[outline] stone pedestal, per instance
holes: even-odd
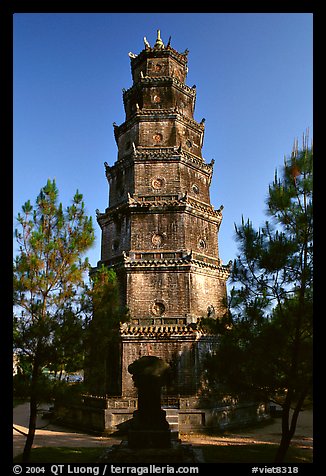
[[[103,453],[99,461],[101,463],[112,463],[128,465],[155,464],[169,465],[178,464],[196,464],[205,462],[201,448],[195,448],[188,444],[183,444],[173,440],[170,448],[130,448],[127,441],[123,441],[120,445],[114,445],[106,449]]]
[[[171,432],[166,417],[166,412],[161,409],[161,387],[166,377],[169,367],[169,365],[160,358],[153,356],[146,356],[137,360],[129,366],[128,370],[133,376],[134,383],[138,390],[138,410],[134,411],[128,434],[128,446],[131,448],[169,448],[171,445]]]
[[[142,448],[169,448],[171,445],[171,432],[168,428],[167,430],[129,430],[128,435],[128,447],[133,449]]]

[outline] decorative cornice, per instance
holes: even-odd
[[[158,269],[162,271],[169,270],[187,271],[191,270],[195,271],[196,270],[211,273],[218,278],[226,281],[230,276],[232,261],[225,265],[214,263],[212,258],[201,256],[191,251],[190,254],[177,258],[164,258],[164,253],[162,253],[162,259],[146,259],[145,256],[152,253],[139,253],[145,258],[138,259],[129,257],[129,252],[122,251],[122,255],[118,256],[113,259],[99,262],[109,267],[120,268],[124,268],[126,271],[131,270],[143,270],[150,271],[148,270]],[[152,255],[155,251],[154,249]]]
[[[189,196],[186,191],[184,198],[183,199],[184,201],[192,207],[212,217],[218,218],[220,222],[221,220],[222,222],[222,215],[223,205],[221,205],[219,209],[215,210],[212,205],[209,205],[199,200]]]
[[[133,151],[133,157],[136,159],[148,160],[153,159],[164,159],[181,160],[181,147],[175,147],[177,146],[169,147],[150,147],[136,146]],[[199,161],[203,161],[203,159],[198,159]]]
[[[154,212],[158,209],[174,209],[175,211],[198,212],[207,219],[209,219],[219,224],[221,223],[223,206],[222,206],[216,211],[211,204],[207,204],[189,196],[187,192],[181,196],[175,195],[164,195],[148,197],[146,196],[131,196],[128,192],[127,200],[113,207],[109,208],[102,214],[97,208],[96,213],[98,223],[102,226],[105,222],[111,220],[112,216],[127,209],[134,211],[144,209],[148,210],[149,209]]]
[[[120,326],[120,334],[123,338],[124,336],[143,337],[157,337],[162,338],[182,336],[190,336],[197,339],[206,334],[202,329],[198,329],[197,326],[183,324],[174,324],[170,325],[166,324],[158,325],[133,325],[125,323]]]
[[[177,105],[172,108],[168,109],[139,109],[135,111],[133,115],[119,126],[115,125],[115,130],[114,132],[116,139],[122,134],[132,128],[133,125],[142,122],[154,121],[159,122],[163,120],[170,120],[179,121],[183,123],[190,128],[192,128],[195,132],[200,133],[204,131],[205,127],[205,120],[199,123],[194,119],[183,114],[180,110]]]
[[[178,105],[175,105],[173,108],[161,109],[154,108],[150,109],[144,108],[137,110],[133,116],[127,121],[120,126],[121,127],[125,125],[128,121],[132,120],[136,117],[142,119],[142,116],[146,117],[147,122],[147,116],[152,116],[156,120],[162,120],[162,116],[166,117],[169,116],[168,119],[175,119],[185,123],[189,126],[196,130],[202,131],[205,127],[205,122],[203,121],[199,123],[191,117],[187,116],[179,109]]]
[[[143,253],[144,258],[138,259],[129,257],[128,252],[123,252],[121,261],[116,265],[121,265],[125,268],[174,268],[182,268],[192,266],[203,269],[212,270],[222,279],[228,279],[231,270],[232,260],[226,265],[221,265],[217,259],[216,260],[209,257],[205,257],[204,255],[200,255],[191,251],[189,254],[176,258],[166,258],[162,252],[162,259],[146,259],[146,255],[147,253]],[[155,251],[153,250],[153,255]]]
[[[157,161],[159,160],[180,161],[199,169],[208,175],[209,184],[211,182],[213,171],[213,167],[215,162],[213,158],[210,163],[206,163],[204,159],[195,155],[179,146],[167,147],[151,147],[135,146],[134,143],[132,151],[121,157],[110,167],[107,162],[104,163],[105,167],[105,172],[108,179],[110,178],[114,170],[120,170],[124,168],[140,161],[151,161],[149,160]]]
[[[223,206],[220,207],[220,209],[216,210],[209,204],[205,203],[194,198],[189,196],[187,192],[183,196],[179,197],[175,196],[159,196],[153,197],[154,199],[150,200],[146,197],[131,197],[129,193],[128,198],[128,202],[131,207],[144,207],[148,208],[159,207],[179,207],[186,206],[191,209],[191,208],[200,212],[205,215],[215,219],[220,223],[222,220],[222,214]]]
[[[178,207],[184,205],[185,203],[182,198],[180,200],[177,195],[158,196],[153,200],[149,200],[145,197],[139,197],[135,198],[130,196],[130,193],[128,196],[128,202],[131,208],[136,208],[134,207],[141,208],[149,208],[156,207],[160,208],[165,207]]]
[[[167,57],[170,56],[178,61],[185,66],[188,60],[187,57],[189,51],[186,49],[184,53],[180,53],[169,45],[168,45],[163,48],[158,49],[154,47],[150,47],[148,42],[145,43],[145,39],[144,38],[145,47],[138,55],[134,55],[129,53],[131,60],[131,64],[134,69],[138,64],[142,62],[147,58]]]
[[[134,90],[139,88],[140,85],[149,86],[152,84],[155,86],[159,85],[160,83],[165,86],[169,83],[172,84],[190,96],[195,97],[196,95],[196,87],[190,87],[181,81],[177,78],[173,76],[159,76],[155,77],[151,76],[144,76],[139,79],[138,83],[133,84],[129,89],[123,89],[123,102],[132,94]]]

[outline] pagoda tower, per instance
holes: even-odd
[[[210,189],[214,160],[207,164],[202,156],[205,121],[197,122],[194,118],[196,87],[186,85],[188,51],[180,53],[171,47],[170,40],[164,45],[158,29],[156,42],[152,47],[144,37],[144,49],[137,55],[129,52],[133,85],[122,93],[126,120],[120,125],[114,124],[114,134],[118,150],[117,160],[111,167],[105,162],[105,171],[109,186],[109,204],[104,213],[97,212],[97,219],[102,231],[101,259],[97,264],[115,268],[119,281],[122,306],[128,307],[131,321],[121,326],[120,363],[120,382],[114,382],[111,394],[133,395],[135,391],[127,366],[142,355],[155,355],[168,361],[175,374],[173,382],[168,390],[170,394],[196,394],[200,385],[201,362],[202,354],[210,350],[215,337],[207,335],[200,329],[200,320],[205,317],[220,318],[225,312],[226,282],[229,275],[229,265],[223,265],[219,256],[218,233],[222,218],[222,207],[216,211],[210,203]]]

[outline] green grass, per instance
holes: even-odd
[[[204,445],[200,447],[202,449],[204,458],[207,463],[267,463],[273,463],[278,444],[252,444],[250,445],[230,445],[226,446],[210,445]],[[50,447],[36,448],[31,451],[31,463],[96,463],[105,450],[102,446],[97,448],[84,448]],[[288,452],[285,463],[312,463],[312,453],[311,449],[306,449],[291,447]],[[14,459],[15,464],[21,462],[21,454]]]
[[[58,447],[44,447],[32,449],[30,462],[33,463],[90,463],[96,463],[103,452],[104,451],[103,447],[96,448],[88,448],[84,447],[80,448]],[[14,463],[19,463],[22,459],[22,455],[18,455],[18,456],[14,458]]]
[[[202,446],[203,455],[206,462],[215,463],[273,463],[278,446],[277,444],[249,444],[247,445],[230,445],[226,446],[210,445]],[[287,453],[285,463],[312,463],[312,450],[293,447],[290,447]]]

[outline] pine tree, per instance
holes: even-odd
[[[221,340],[221,345],[216,357],[208,361],[208,369],[215,378],[234,392],[261,398],[273,399],[282,405],[282,436],[275,462],[283,461],[295,431],[298,416],[307,396],[311,394],[312,376],[312,318],[313,284],[313,221],[312,206],[313,150],[308,145],[308,139],[305,135],[300,151],[296,142],[290,157],[285,159],[281,179],[277,173],[269,189],[267,201],[267,213],[272,218],[256,231],[250,221],[242,220],[241,226],[236,226],[236,235],[239,245],[239,255],[233,264],[232,279],[235,285],[229,295],[230,313]]]
[[[106,268],[103,264],[91,277],[91,286],[88,293],[91,305],[91,319],[86,333],[85,346],[87,350],[86,357],[86,385],[89,391],[102,396],[110,394],[116,395],[119,391],[120,369],[119,361],[120,349],[120,324],[124,322],[128,319],[128,315],[127,310],[121,308],[120,304],[118,283],[116,274],[114,270]]]
[[[38,196],[34,208],[29,199],[22,207],[22,211],[17,218],[19,228],[15,230],[15,235],[20,248],[14,262],[14,337],[15,352],[26,357],[31,365],[30,400],[30,412],[29,429],[22,460],[28,462],[35,434],[37,407],[40,397],[40,383],[42,379],[42,369],[46,366],[53,365],[58,358],[64,363],[64,353],[58,351],[63,349],[63,325],[68,315],[77,325],[83,297],[79,292],[84,286],[84,274],[89,268],[88,259],[82,257],[94,242],[94,232],[91,218],[86,216],[82,196],[77,190],[70,205],[64,211],[62,204],[58,202],[58,190],[54,181],[48,180]]]

